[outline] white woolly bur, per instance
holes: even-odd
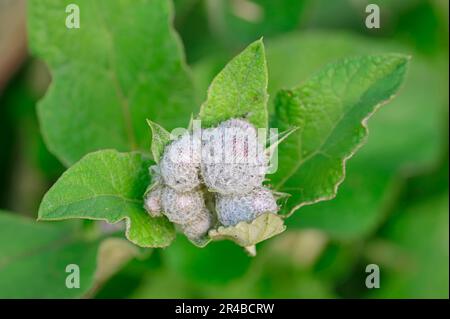
[[[178,140],[176,140],[167,146],[160,162],[160,170],[162,178],[165,184],[180,192],[189,191],[200,185],[199,173],[200,159],[200,152],[193,142],[191,135],[187,134],[183,134]]]
[[[275,199],[271,191],[263,187],[259,187],[250,192],[250,193],[238,195],[216,195],[216,210],[220,223],[225,226],[233,226],[242,221],[250,222],[260,215],[266,213],[275,213],[279,210]]]
[[[202,142],[202,156],[201,173],[205,184],[211,191],[226,195],[231,194],[240,194],[245,193],[262,184],[267,168],[267,158],[264,151],[264,146],[259,143],[256,129],[249,123],[243,120],[233,119],[224,122],[216,128],[203,131]]]
[[[162,204],[163,212],[171,222],[182,225],[189,223],[194,220],[196,216],[206,209],[203,194],[201,191],[182,192],[178,192],[173,189],[169,187],[164,187],[162,194],[161,200]]]
[[[162,212],[161,199],[162,188],[161,186],[157,186],[149,193],[146,195],[144,206],[147,212],[153,217],[158,217],[162,216],[161,210]]]
[[[200,213],[196,214],[190,222],[181,226],[182,231],[189,239],[194,240],[198,240],[207,234],[208,230],[213,226],[213,217],[206,208],[200,212]]]
[[[233,226],[242,221],[251,222],[264,213],[278,213],[278,208],[274,194],[268,189],[263,187],[262,183],[268,168],[268,158],[263,142],[259,141],[256,128],[248,122],[240,119],[232,119],[221,123],[218,127],[202,130],[201,146],[190,134],[185,134],[167,146],[158,166],[151,167],[151,173],[157,186],[145,197],[145,207],[149,214],[154,217],[164,215],[173,223],[193,242],[199,244],[216,223],[216,219],[206,206],[205,196],[213,194],[205,192],[203,185],[215,195],[215,207],[209,207],[217,212],[217,216],[224,229],[234,229],[227,226]],[[209,199],[207,204],[212,204]]]

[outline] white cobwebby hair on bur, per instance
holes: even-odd
[[[278,209],[275,199],[271,191],[261,186],[246,194],[234,195],[216,195],[216,209],[218,218],[221,224],[225,226],[233,226],[242,221],[250,222],[259,216],[265,213],[276,213]]]
[[[179,224],[184,224],[188,223],[192,220],[195,219],[195,215],[202,210],[206,209],[204,197],[202,191],[178,192],[170,187],[165,186],[162,192],[161,200],[163,211],[170,221]]]
[[[262,214],[267,213],[277,213],[278,209],[275,198],[270,190],[262,186],[263,181],[268,168],[268,160],[263,143],[254,126],[246,121],[238,119],[232,119],[221,123],[216,127],[183,134],[166,147],[160,162],[158,166],[152,166],[151,171],[155,178],[155,188],[145,197],[145,207],[151,216],[157,217],[163,214],[172,222],[179,226],[180,230],[190,239],[196,241],[205,236],[214,224],[216,219],[208,209],[205,199],[205,195],[208,190],[213,193],[215,209],[219,223],[225,226],[233,226],[242,221],[250,222]]]
[[[196,148],[194,148],[193,140],[190,134],[184,134],[178,139],[174,141],[167,146],[160,163],[161,176],[165,184],[178,191],[189,191],[199,186],[201,182],[199,177],[200,155]]]
[[[202,136],[202,144],[201,173],[205,184],[212,191],[221,194],[236,194],[248,192],[262,183],[268,166],[268,160],[264,151],[264,146],[259,143],[256,130],[251,124],[241,120],[230,120],[224,122],[216,128],[205,130]]]
[[[212,226],[213,222],[213,216],[206,207],[203,193],[200,191],[182,192],[184,193],[177,192],[169,187],[164,187],[162,194],[162,206],[167,217],[171,221],[179,225],[183,233],[192,240],[197,240],[204,236]]]
[[[196,214],[192,220],[180,226],[183,233],[190,239],[195,240],[199,239],[206,234],[213,224],[213,217],[211,213],[205,208]]]

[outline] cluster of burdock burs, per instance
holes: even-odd
[[[221,123],[216,127],[201,130],[201,139],[194,139],[192,133],[184,133],[166,146],[158,165],[151,167],[153,177],[156,181],[146,196],[145,201],[145,207],[151,216],[155,217],[164,215],[172,222],[192,241],[197,241],[205,237],[210,229],[220,226],[230,227],[242,222],[250,222],[262,214],[267,213],[277,213],[278,207],[274,195],[263,183],[268,168],[269,156],[266,152],[265,146],[258,136],[256,128],[247,121],[240,119],[231,119]]]

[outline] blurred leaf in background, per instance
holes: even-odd
[[[49,80],[47,71],[43,65],[37,61],[30,59],[10,82],[5,93],[0,97],[1,111],[5,114],[0,117],[1,127],[4,131],[0,138],[1,143],[6,144],[2,149],[2,155],[0,161],[4,161],[3,167],[10,167],[2,171],[1,186],[2,190],[0,200],[1,207],[24,214],[36,216],[38,204],[45,191],[64,170],[63,166],[59,162],[48,150],[40,133],[35,108],[36,103],[44,93]],[[5,146],[10,143],[10,147]]]
[[[449,188],[448,173],[448,152],[441,159],[438,165],[424,174],[417,175],[409,179],[407,187],[403,190],[400,200],[374,238],[367,243],[365,255],[368,262],[379,264],[383,272],[383,284],[379,290],[367,294],[368,297],[399,298],[449,298],[449,201],[448,196]],[[445,148],[448,150],[448,143]]]
[[[65,8],[71,1],[48,0],[42,1],[30,0],[28,8],[28,26],[30,50],[48,64],[52,73],[52,84],[43,100],[38,104],[38,112],[42,133],[50,150],[67,166],[72,164],[91,151],[108,148],[114,148],[120,151],[148,150],[150,143],[148,128],[145,119],[149,118],[169,129],[187,125],[186,121],[196,106],[192,94],[192,85],[184,63],[183,51],[178,39],[171,26],[172,8],[167,0],[113,1],[79,1],[78,5],[83,13],[83,28],[70,30],[63,23],[66,17]]]
[[[86,296],[92,293],[129,260],[139,255],[139,250],[126,241],[118,238],[111,238],[104,240],[86,238],[79,223],[37,224],[32,220],[2,211],[0,215],[0,252],[0,298],[70,298]],[[66,279],[71,273],[65,268],[69,265],[76,265],[79,270],[79,288],[71,288],[66,286]]]
[[[188,62],[193,62],[214,52],[226,51],[235,53],[250,43],[262,37],[269,38],[298,28],[307,0],[279,0],[275,1],[267,0],[175,0],[176,16],[175,25],[182,38],[187,49]]]
[[[172,249],[164,252],[162,268],[148,272],[143,282],[132,296],[136,298],[277,298],[328,298],[333,296],[330,285],[322,281],[307,267],[300,267],[296,261],[292,260],[290,252],[279,252],[270,245],[265,245],[259,252],[257,257],[251,259],[238,247],[229,242],[216,242],[199,251],[184,239],[180,238],[173,244]]]
[[[227,45],[235,48],[245,44],[263,36],[268,37],[287,32],[295,29],[299,26],[300,20],[306,1],[302,0],[281,0],[277,1],[265,0],[206,0],[205,4],[207,8],[210,26],[215,35]]]
[[[379,297],[388,298],[449,298],[449,279],[448,275],[449,261],[448,210],[448,197],[444,194],[435,197],[428,198],[414,205],[406,205],[398,209],[395,216],[388,222],[378,242],[375,243],[376,247],[371,247],[373,256],[372,261],[382,265],[386,264],[383,270],[382,288],[367,296],[375,298]],[[382,259],[389,252],[396,255],[394,263]]]

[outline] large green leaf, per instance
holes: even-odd
[[[207,99],[201,107],[199,116],[202,121],[202,126],[207,127],[216,125],[221,122],[233,118],[245,118],[257,127],[262,128],[267,127],[267,102],[268,96],[267,92],[268,78],[264,47],[262,40],[258,40],[250,45],[241,53],[226,65],[224,69],[216,76],[209,87]]]
[[[67,224],[53,225],[39,223],[8,213],[0,212],[0,298],[68,298],[79,297],[86,293],[93,285],[97,262],[96,258],[99,248],[100,241],[87,241],[82,239],[72,226]],[[75,264],[79,266],[80,272],[80,288],[68,289],[65,283],[67,275],[65,267],[70,264]]]
[[[443,108],[447,102],[447,79],[441,70],[447,66],[425,60],[407,48],[389,42],[369,39],[344,33],[332,33],[309,32],[287,35],[267,43],[267,56],[271,77],[269,93],[275,92],[282,88],[291,87],[304,80],[312,73],[325,65],[338,59],[350,56],[387,52],[400,52],[414,55],[404,85],[399,96],[394,99],[389,107],[381,108],[369,123],[370,131],[367,144],[349,161],[346,170],[346,178],[333,201],[325,201],[309,206],[303,207],[300,212],[286,221],[288,227],[319,228],[324,230],[335,238],[349,239],[368,234],[383,220],[385,213],[397,195],[402,181],[399,172],[407,167],[409,171],[434,163],[439,153],[444,135],[445,114]],[[297,64],[297,60],[309,62]]]
[[[143,247],[161,247],[169,245],[175,235],[173,226],[165,217],[151,218],[143,208],[143,196],[150,181],[148,169],[152,162],[145,159],[138,153],[121,153],[111,150],[104,150],[89,154],[65,172],[44,197],[39,208],[39,220],[59,220],[71,218],[83,218],[97,220],[104,220],[110,223],[115,223],[125,219],[127,224],[126,236],[132,242]]]
[[[194,102],[191,81],[186,71],[178,38],[170,26],[172,13],[168,0],[126,0],[120,1],[98,0],[81,0],[76,2],[80,10],[80,29],[67,29],[64,23],[68,15],[65,11],[67,5],[74,2],[69,0],[33,0],[29,2],[28,25],[30,48],[33,53],[47,62],[52,72],[53,82],[46,96],[37,106],[42,132],[49,147],[66,166],[73,163],[89,152],[100,149],[113,148],[123,151],[147,150],[149,146],[148,129],[145,119],[150,118],[170,129],[186,125],[188,117],[196,106]]]
[[[367,134],[366,121],[380,105],[392,98],[402,84],[409,58],[402,55],[374,55],[355,58],[350,58],[331,64],[297,88],[292,90],[282,90],[278,95],[276,101],[276,124],[279,129],[284,130],[290,127],[300,127],[279,148],[279,168],[272,178],[275,189],[292,194],[286,207],[292,212],[305,205],[332,198],[335,196],[339,184],[343,181],[345,174],[344,166],[346,161],[361,146]]]

